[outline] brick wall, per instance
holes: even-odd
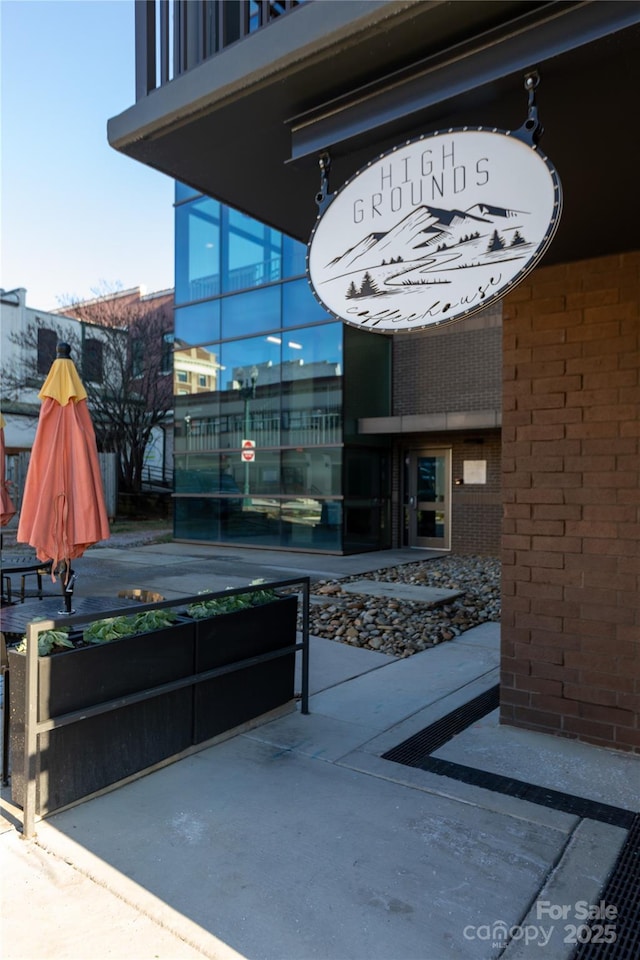
[[[640,252],[538,269],[503,302],[503,574],[501,716],[503,722],[640,753],[640,318]]]
[[[452,485],[451,521],[451,549],[453,553],[499,556],[500,550],[501,520],[502,510],[501,483],[501,440],[500,431],[484,431],[476,435],[472,433],[457,434],[450,437],[452,450],[452,479],[464,476],[464,461],[485,460],[487,465],[486,485]]]
[[[501,399],[501,303],[479,314],[453,324],[438,326],[417,333],[396,335],[393,340],[393,414],[398,415],[500,409]]]

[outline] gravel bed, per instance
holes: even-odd
[[[310,634],[404,658],[452,639],[469,629],[487,621],[500,621],[500,561],[496,557],[448,556],[440,558],[425,560],[335,580],[321,580],[313,583],[310,609]],[[461,595],[442,604],[434,605],[417,601],[346,593],[342,589],[342,584],[367,579],[386,582],[464,591]]]

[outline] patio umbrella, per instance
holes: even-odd
[[[35,549],[38,559],[52,562],[52,576],[59,574],[67,607],[66,612],[71,613],[71,595],[75,576],[71,568],[71,561],[83,555],[87,547],[110,536],[94,430],[86,402],[86,391],[71,359],[69,345],[61,342],[58,346],[56,359],[39,394],[42,404],[26,478],[17,536],[18,542],[26,542]]]
[[[9,495],[5,472],[5,445],[4,434],[5,420],[1,413],[0,416],[0,526],[5,526],[16,513],[16,509]]]

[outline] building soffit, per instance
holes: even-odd
[[[565,209],[558,233],[544,263],[603,255],[637,247],[627,207],[638,200],[628,192],[639,160],[633,128],[634,94],[640,80],[640,4],[634,0],[571,3],[357,2],[346,4],[313,2],[241,41],[153,93],[108,123],[112,146],[306,243],[317,214],[314,198],[319,188],[318,153],[327,147],[332,152],[331,189],[335,189],[379,153],[411,137],[452,126],[485,125],[512,130],[526,119],[523,70],[538,67],[542,77],[537,100],[545,133],[540,145],[557,167],[565,190]],[[589,200],[603,188],[606,180],[608,229],[595,230]]]
[[[575,4],[573,8],[554,3],[548,4],[544,18],[539,11],[531,11],[516,19],[448,49],[288,120],[292,138],[291,161],[299,160],[306,156],[315,156],[329,145],[334,149],[365,134],[405,120],[413,113],[441,106],[488,84],[493,84],[519,72],[523,75],[537,63],[567,54],[597,40],[639,23],[640,12],[627,3],[608,5],[587,2]]]
[[[299,78],[303,65],[306,72],[316,63],[321,65],[359,43],[365,37],[385,29],[386,22],[414,16],[416,2],[430,9],[449,5],[443,0],[352,0],[348,3],[326,3],[316,0],[298,9],[284,21],[278,21],[251,34],[156,90],[130,108],[108,121],[107,129],[109,142],[116,149],[122,150],[133,140],[159,137],[188,120],[237,102],[274,83],[285,83],[289,75]]]

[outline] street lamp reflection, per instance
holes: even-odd
[[[243,421],[243,441],[249,439],[250,427],[249,417],[250,405],[251,400],[255,398],[256,386],[259,374],[258,368],[254,365],[247,376],[244,368],[237,369],[237,381],[239,384],[239,392],[244,404]],[[246,459],[244,462],[244,494],[245,498],[244,507],[249,506],[249,463]]]

